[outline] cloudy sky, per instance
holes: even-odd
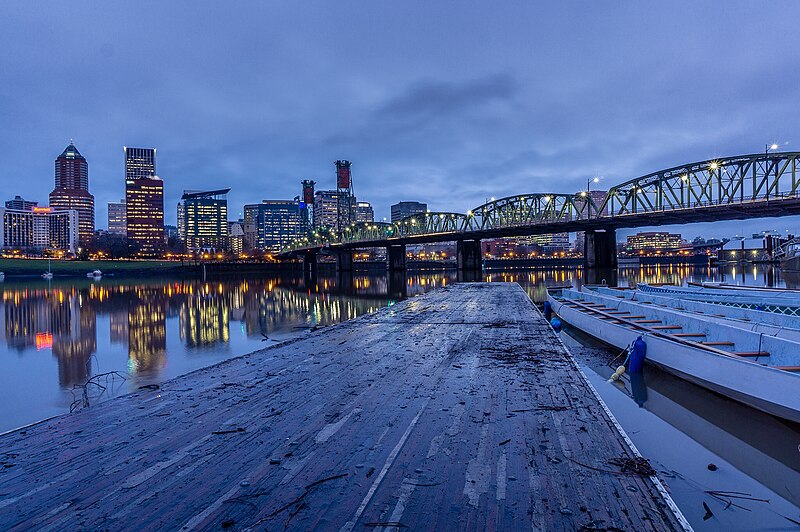
[[[763,151],[765,143],[779,142],[784,150],[800,150],[800,2],[684,2],[380,1],[94,1],[4,3],[0,27],[0,142],[4,148],[0,169],[4,196],[19,195],[45,203],[53,184],[53,161],[72,138],[90,163],[90,189],[96,197],[97,227],[106,226],[106,203],[124,196],[122,146],[157,146],[157,172],[165,180],[167,223],[175,223],[174,207],[183,189],[232,187],[228,206],[233,218],[245,203],[298,196],[301,178],[315,179],[318,189],[334,188],[334,159],[352,160],[356,196],[373,203],[378,218],[389,216],[389,204],[402,200],[425,201],[431,209],[464,212],[489,198],[540,191],[572,193],[584,187],[588,176],[602,176],[601,188],[673,165],[721,156]],[[685,236],[722,236],[771,228],[800,231],[800,219],[794,218],[679,227]]]

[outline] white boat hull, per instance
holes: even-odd
[[[646,361],[686,380],[773,415],[800,423],[800,375],[700,349],[601,320],[564,304],[548,293],[548,298],[554,311],[565,322],[620,349],[624,349],[639,336],[643,336],[647,346]]]

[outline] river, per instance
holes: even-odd
[[[321,276],[312,283],[299,278],[279,277],[213,280],[131,279],[7,281],[0,285],[3,303],[0,307],[3,325],[0,355],[0,433],[127,393],[325,326],[369,312],[457,281],[455,272],[410,273],[399,279],[377,274],[356,275],[347,280]],[[653,370],[645,373],[645,382],[606,383],[615,353],[577,332],[566,330],[562,335],[589,378],[643,454],[661,471],[681,509],[696,529],[793,529],[800,517],[800,429]],[[619,269],[618,285],[631,286],[638,282],[683,284],[708,280],[760,286],[797,286],[799,281],[770,266],[707,268],[682,265],[658,265]],[[481,279],[491,282],[518,282],[536,302],[544,301],[547,286],[580,285],[582,270],[565,268],[489,271]],[[704,521],[706,503],[714,516]],[[729,492],[723,496],[705,491]]]

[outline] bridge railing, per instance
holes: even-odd
[[[679,166],[633,179],[611,188],[601,208],[602,216],[618,216],[672,210],[688,209],[710,205],[733,204],[784,198],[797,194],[800,183],[799,167],[800,153],[796,152],[759,154],[715,159]]]

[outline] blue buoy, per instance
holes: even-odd
[[[548,323],[551,319],[552,315],[552,307],[549,301],[545,301],[543,305],[543,309],[544,315]]]
[[[645,342],[640,335],[635,341],[629,355],[630,359],[629,368],[629,373],[638,373],[642,372],[644,363],[646,356],[646,349],[647,347]]]
[[[562,323],[561,322],[558,317],[553,317],[550,321],[550,323],[552,327],[557,333],[561,332]]]

